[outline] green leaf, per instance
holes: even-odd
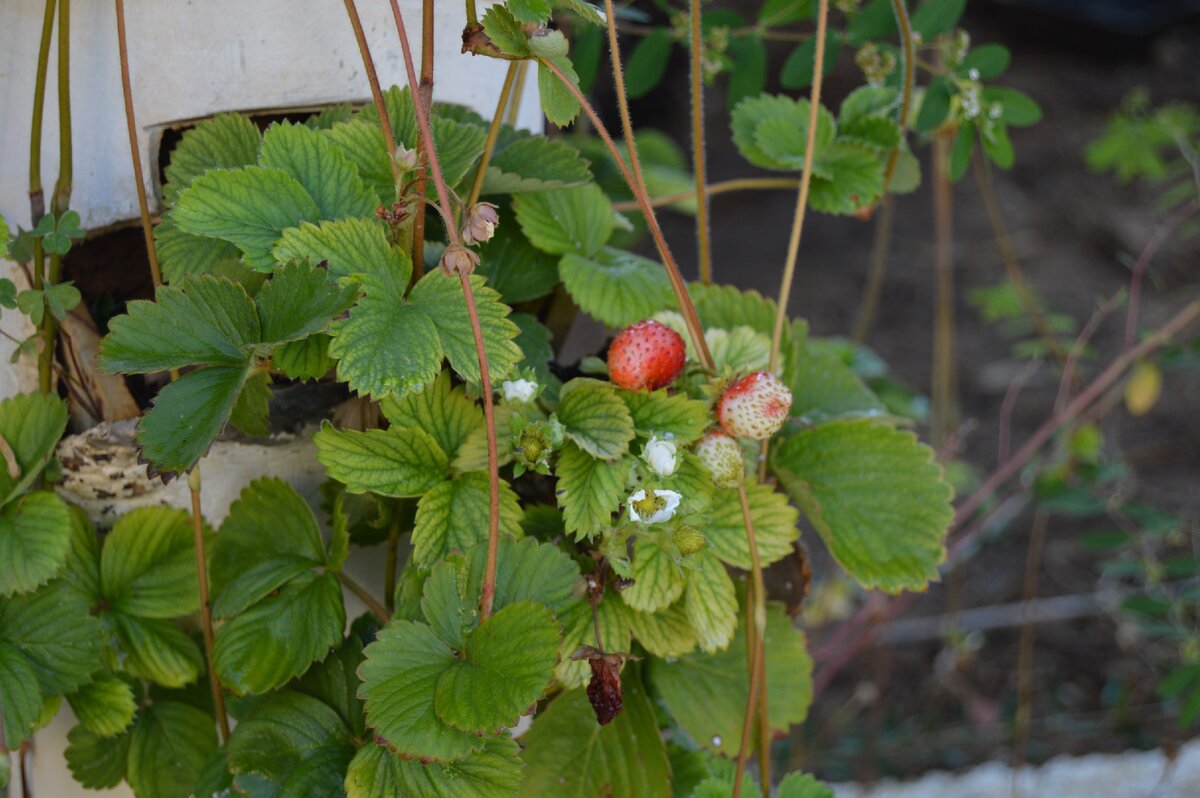
[[[363,182],[374,194],[374,199],[385,206],[396,200],[396,192],[390,157],[377,116],[372,119],[364,112],[349,121],[334,124],[326,135],[356,167]]]
[[[575,148],[562,141],[538,136],[528,136],[517,140],[494,155],[489,164],[482,190],[482,194],[511,194],[540,191],[577,186],[586,183],[592,178],[588,163]]]
[[[318,450],[318,459],[326,468],[330,477],[344,483],[350,493],[371,492],[394,497],[413,497],[421,495],[443,480],[449,464],[448,459],[434,437],[420,429],[391,427],[387,430],[370,430],[363,432],[348,430],[339,431],[326,422],[313,438]]]
[[[164,281],[172,284],[180,282],[188,275],[212,274],[233,264],[240,264],[241,252],[235,245],[223,240],[192,235],[180,230],[170,215],[154,228],[155,245]]]
[[[419,428],[433,436],[449,459],[453,460],[465,440],[476,430],[483,426],[483,414],[478,405],[466,396],[465,390],[460,386],[454,387],[448,371],[442,371],[434,381],[422,391],[407,393],[399,397],[391,396],[383,400],[380,408],[392,426]]]
[[[0,692],[5,697],[0,707],[6,745],[18,748],[37,728],[43,710],[43,700],[38,688],[37,677],[31,664],[19,650],[10,644],[0,644]]]
[[[186,278],[180,286],[159,286],[155,301],[135,300],[128,304],[126,314],[110,320],[108,334],[101,343],[100,351],[104,369],[111,373],[144,373],[170,370],[192,365],[242,365],[248,361],[250,347],[260,340],[259,323],[253,302],[242,287],[227,279],[205,275]]]
[[[596,183],[582,186],[520,195],[514,199],[513,208],[521,229],[535,247],[552,254],[580,253],[585,256],[595,255],[611,236],[614,222],[612,205]]]
[[[327,136],[302,124],[295,124],[285,121],[272,124],[263,134],[259,163],[265,167],[276,168],[294,178],[312,198],[320,211],[320,218],[335,219],[346,217],[362,217],[372,215],[378,203],[360,179],[355,167]]]
[[[377,733],[377,740],[395,753],[411,758],[422,758],[447,764],[479,750],[485,741],[473,733],[457,730],[441,721],[434,710],[435,694],[439,679],[456,660],[454,651],[434,634],[427,625],[406,621],[393,620],[378,633],[374,642],[365,649],[365,659],[359,671],[363,684],[359,694],[365,699],[368,723]]]
[[[325,334],[315,334],[299,341],[293,341],[276,348],[273,354],[273,361],[276,368],[289,378],[305,381],[319,380],[335,367],[336,363],[328,354],[331,337]]]
[[[522,765],[517,744],[508,738],[492,738],[486,740],[482,749],[462,759],[446,764],[435,763],[423,764],[416,760],[399,758],[372,742],[359,749],[346,774],[345,787],[347,798],[393,798],[397,796],[421,796],[425,798],[510,798],[520,785]]]
[[[340,584],[334,574],[328,573],[319,576],[309,573],[291,579],[283,587],[225,623],[216,632],[213,651],[213,666],[222,683],[238,695],[263,693],[276,688],[301,674],[341,641],[346,620]]]
[[[353,285],[341,286],[332,281],[326,271],[303,263],[288,263],[275,271],[253,300],[259,316],[262,342],[281,343],[303,339],[313,333],[327,331],[334,318],[344,312],[357,298],[357,287]]]
[[[488,38],[501,52],[520,58],[527,57],[531,54],[527,38],[522,25],[513,15],[509,8],[503,5],[494,5],[483,14],[482,23],[484,31]]]
[[[976,136],[976,125],[972,122],[966,122],[959,126],[956,132],[951,153],[949,167],[949,176],[952,181],[957,181],[964,175],[969,165],[974,143]]]
[[[284,229],[297,226],[304,221],[314,221],[322,218],[321,211],[302,185],[282,170],[255,166],[234,171],[216,170],[199,177],[179,197],[173,216],[180,229],[191,234],[222,239],[236,244],[243,253],[246,263],[257,271],[268,271],[275,264],[270,252]]]
[[[357,393],[374,398],[407,391],[418,391],[435,378],[441,366],[443,351],[438,328],[427,312],[401,299],[402,286],[384,284],[373,278],[365,282],[365,295],[351,311],[349,317],[335,322],[328,355],[338,360],[337,369],[338,377]]]
[[[727,107],[731,109],[745,97],[755,95],[763,91],[766,82],[767,62],[767,53],[762,39],[756,35],[742,38],[734,38],[729,41],[728,50],[732,63],[730,67],[730,76],[726,92]]]
[[[697,644],[697,635],[687,618],[686,611],[682,602],[677,602],[668,608],[652,613],[643,612],[631,609],[628,613],[629,621],[633,634],[647,651],[653,656],[662,658],[682,656],[694,650]]]
[[[555,471],[558,481],[556,493],[558,504],[563,510],[565,528],[576,540],[591,539],[611,524],[611,516],[618,508],[624,496],[626,480],[632,465],[630,457],[611,462],[596,459],[571,442],[560,452]]]
[[[546,61],[552,61],[572,84],[578,87],[579,79],[570,60],[565,56],[544,60],[539,59],[538,68],[538,84],[540,100],[543,112],[550,122],[561,128],[571,124],[579,113],[580,105],[572,92],[563,85],[558,76],[546,66]]]
[[[271,385],[271,376],[267,371],[255,371],[251,372],[245,381],[230,415],[229,421],[242,434],[250,436],[266,436],[270,434],[269,415],[269,403],[272,396]]]
[[[929,132],[941,126],[949,115],[952,93],[951,83],[943,75],[934,78],[926,88],[914,125],[914,130],[922,133]]]
[[[834,798],[834,791],[810,774],[795,772],[786,776],[780,784],[777,798]]]
[[[65,402],[55,396],[39,393],[28,393],[12,396],[0,401],[0,436],[9,449],[19,473],[15,476],[10,473],[8,459],[0,455],[0,497],[0,506],[21,495],[33,482],[48,463],[66,427],[67,409]]]
[[[792,552],[793,546],[799,535],[799,512],[787,502],[787,497],[764,484],[753,484],[746,487],[751,515],[755,529],[760,561],[763,567],[782,559]],[[714,500],[708,522],[703,527],[710,551],[723,561],[738,568],[749,570],[752,566],[746,530],[736,489],[726,489],[719,492]]]
[[[90,679],[91,673],[97,668],[101,637],[100,623],[89,612],[87,604],[63,581],[57,581],[35,592],[20,595],[0,601],[0,649],[6,649],[6,659],[11,660],[13,651],[23,658],[36,676],[38,688],[44,697],[72,692]]]
[[[633,544],[632,583],[619,592],[627,606],[645,613],[652,613],[665,609],[676,602],[683,594],[688,582],[684,571],[654,539],[640,534]]]
[[[720,560],[710,552],[703,550],[690,556],[696,567],[689,570],[687,586],[684,595],[684,608],[689,622],[696,631],[699,645],[706,653],[725,649],[734,638],[734,631],[738,624],[737,599],[733,583]]]
[[[552,10],[549,0],[508,0],[507,6],[515,18],[524,23],[541,24],[548,20]]]
[[[620,327],[648,318],[662,309],[674,307],[675,303],[669,280],[663,267],[658,263],[626,251],[608,247],[604,247],[590,256],[570,252],[560,260],[559,270],[564,286],[581,309],[598,320],[612,327]]]
[[[914,31],[919,32],[925,41],[931,41],[938,35],[946,32],[956,26],[963,13],[967,0],[927,0],[913,12],[911,25]]]
[[[937,566],[945,557],[943,539],[953,514],[950,504],[952,492],[929,448],[917,442],[914,434],[862,420],[829,422],[794,434],[773,450],[773,468],[785,488],[809,518],[843,568],[865,587],[895,592],[905,589],[923,589],[937,574]]]
[[[710,424],[710,410],[705,402],[688,398],[685,393],[670,394],[666,389],[651,392],[620,390],[616,391],[628,408],[634,428],[639,435],[650,437],[656,436],[662,438],[669,436],[680,448],[698,439]]]
[[[980,138],[983,150],[994,164],[1002,169],[1009,169],[1013,166],[1015,159],[1014,149],[1006,127],[1002,125],[982,126]]]
[[[879,152],[848,140],[839,140],[827,150],[821,161],[821,168],[825,170],[829,177],[814,176],[811,187],[810,206],[820,212],[835,214],[852,214],[865,207],[870,207],[880,196],[883,190],[884,162]]]
[[[502,537],[498,544],[495,590],[493,609],[497,611],[510,605],[529,600],[542,604],[560,614],[579,603],[582,588],[578,565],[567,555],[552,544],[543,544],[531,538],[514,539]],[[466,593],[470,600],[468,605],[474,608],[481,593],[486,564],[487,546],[482,544],[474,547],[467,555],[469,570]]]
[[[555,677],[561,687],[568,689],[582,687],[589,683],[591,676],[590,666],[586,660],[571,660],[570,655],[583,645],[595,645],[596,627],[607,651],[630,651],[632,636],[629,618],[630,612],[623,603],[609,596],[597,608],[595,621],[589,605],[582,601],[568,612],[559,614],[563,625],[563,638],[560,647],[561,658],[555,670]]]
[[[107,664],[132,676],[155,682],[165,687],[178,688],[194,682],[204,671],[204,658],[196,643],[176,626],[165,620],[142,619],[120,613],[103,612],[101,618],[114,641],[114,650],[105,653]]]
[[[352,734],[362,735],[365,728],[365,716],[362,703],[357,694],[360,682],[356,671],[363,660],[363,640],[353,628],[348,637],[320,663],[311,668],[293,685],[293,689],[318,699],[335,710]]]
[[[291,691],[283,691],[266,698],[255,706],[249,716],[240,720],[228,742],[228,762],[237,786],[256,796],[273,796],[279,798],[323,798],[340,795],[346,769],[356,751],[351,734],[335,710],[314,697]]]
[[[9,596],[34,590],[54,578],[62,568],[67,558],[71,533],[71,516],[67,505],[56,494],[46,491],[38,491],[24,495],[0,510],[0,596]]]
[[[716,654],[696,652],[673,660],[651,660],[648,677],[672,717],[699,745],[718,754],[733,757],[737,755],[748,692],[747,659],[744,634],[737,634],[728,648]],[[793,627],[790,618],[777,603],[768,603],[764,641],[769,718],[772,730],[779,733],[786,732],[790,725],[804,721],[812,697],[812,663],[807,652],[803,633]]]
[[[897,28],[892,6],[891,0],[870,0],[859,12],[850,23],[847,28],[846,35],[847,42],[856,45],[860,45],[866,41],[886,38],[897,32]]]
[[[430,123],[438,157],[445,181],[451,186],[458,184],[468,172],[473,173],[483,153],[486,132],[482,127],[457,121],[435,113]],[[417,144],[415,135],[407,145],[414,148]],[[431,184],[428,191],[433,192],[434,188]]]
[[[1007,69],[1011,60],[1011,53],[1005,46],[998,44],[986,44],[971,50],[963,60],[955,73],[977,80],[990,80],[1000,77]]]
[[[999,103],[1001,107],[1001,115],[997,121],[1007,125],[1022,127],[1033,125],[1040,121],[1042,117],[1042,111],[1038,103],[1024,93],[1013,89],[1002,87],[985,87],[981,93],[981,101],[988,104]]]
[[[578,689],[561,694],[539,715],[523,739],[525,747],[525,776],[519,794],[533,796],[587,796],[604,795],[664,798],[670,794],[670,769],[653,708],[635,668],[626,668],[623,683],[624,708],[611,723],[602,727],[597,722],[584,690]]]
[[[803,166],[810,109],[808,100],[794,100],[784,96],[764,94],[742,100],[733,111],[731,122],[735,143],[743,156],[752,163],[765,168],[784,171],[797,171]],[[827,109],[822,108],[818,114],[817,138],[814,147],[814,162],[819,163],[824,150],[832,143],[836,134],[836,123]]]
[[[190,186],[195,179],[211,169],[233,169],[254,164],[258,155],[260,135],[256,126],[245,115],[229,113],[215,116],[198,124],[190,130],[185,131],[176,147],[171,151],[169,163],[164,170],[163,198],[166,205],[174,205],[181,191]]]
[[[441,346],[452,368],[468,383],[478,385],[480,381],[478,356],[471,322],[461,282],[438,269],[430,272],[414,286],[409,296],[412,306],[426,313],[437,330]],[[491,379],[494,385],[511,375],[524,355],[513,341],[520,329],[509,319],[510,309],[500,301],[500,295],[479,275],[471,275],[470,282],[483,339]]]
[[[499,226],[492,240],[479,249],[482,273],[486,275],[487,283],[499,292],[504,302],[511,305],[515,303],[539,298],[551,292],[559,282],[558,260],[553,256],[536,249],[521,232],[516,224],[509,223]]]
[[[770,338],[746,326],[740,326],[730,331],[711,328],[704,333],[717,371],[727,369],[735,373],[768,368],[771,342]]]
[[[649,34],[640,39],[631,51],[625,64],[627,96],[631,99],[637,99],[648,93],[661,82],[670,58],[674,40],[668,28],[654,28]]]
[[[68,745],[65,752],[66,763],[73,777],[82,786],[89,789],[103,789],[115,787],[125,778],[128,753],[132,737],[131,732],[110,738],[101,738],[80,725],[75,725],[67,735]]]
[[[281,262],[304,259],[315,265],[326,261],[328,273],[336,278],[364,275],[377,278],[383,284],[395,286],[402,291],[410,280],[412,269],[411,259],[403,250],[390,244],[386,236],[384,225],[372,219],[357,219],[351,218],[314,224],[306,223],[298,227],[285,230],[273,251],[274,258]]]
[[[180,474],[190,470],[207,451],[229,418],[248,372],[246,367],[215,366],[189,373],[162,389],[154,400],[154,406],[142,418],[139,424],[138,441],[144,456],[158,473]]]
[[[186,798],[190,795],[204,765],[216,750],[217,742],[212,717],[190,705],[171,701],[160,701],[143,709],[133,729],[127,764],[127,780],[139,798]]]
[[[137,708],[130,684],[107,671],[96,675],[93,680],[68,697],[72,711],[87,730],[100,737],[111,737],[124,731],[133,723]]]
[[[48,286],[45,291],[46,305],[56,320],[61,322],[65,319],[68,312],[79,304],[81,297],[79,290],[70,282],[61,282]]]
[[[739,326],[748,326],[769,337],[773,331],[776,306],[775,301],[765,298],[755,290],[743,291],[733,286],[725,285],[708,285],[693,283],[688,287],[702,323],[706,328],[732,329]]]
[[[550,684],[554,668],[558,660],[559,626],[551,610],[542,605],[526,601],[508,605],[483,622],[468,638],[464,658],[454,662],[438,680],[435,697],[435,709],[439,718],[455,728],[474,731],[487,731],[515,724],[521,714],[539,700]]]
[[[794,397],[790,415],[814,422],[849,414],[878,414],[885,410],[883,403],[865,386],[853,369],[836,352],[816,347],[811,342],[806,346],[797,346],[785,377]]]
[[[600,68],[601,54],[605,49],[603,37],[597,26],[580,26],[580,28],[572,31],[573,60],[579,79],[579,85],[585,96],[590,92]],[[564,0],[564,2],[579,5],[588,5],[582,0]],[[603,21],[598,21],[598,25],[603,25]]]
[[[625,454],[634,436],[634,426],[628,410],[611,383],[585,378],[578,378],[564,384],[556,416],[565,428],[566,436],[580,448],[592,456],[605,460],[611,460]]]
[[[784,89],[795,90],[805,89],[812,84],[815,67],[815,54],[817,38],[815,34],[796,46],[785,61],[780,73],[780,84]],[[827,29],[822,73],[827,77],[836,65],[841,46],[841,39],[836,31]]]
[[[196,565],[191,517],[185,510],[161,507],[136,508],[119,519],[105,540],[100,560],[101,588],[104,605],[112,611],[147,618],[169,618],[190,614],[200,608],[196,587]]]
[[[475,543],[488,540],[489,492],[487,473],[471,472],[436,486],[420,498],[412,534],[413,561],[423,567],[431,566],[453,549],[466,550]],[[521,509],[516,495],[503,479],[500,484],[500,534],[521,537]]]

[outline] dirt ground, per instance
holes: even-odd
[[[1081,153],[1130,89],[1147,87],[1154,101],[1200,100],[1200,24],[1195,20],[1137,39],[1073,27],[1055,19],[974,1],[964,22],[976,43],[1002,42],[1013,50],[1013,66],[1002,82],[1036,97],[1046,113],[1041,125],[1013,132],[1017,166],[996,176],[996,190],[1022,266],[1047,306],[1084,323],[1102,301],[1129,283],[1129,265],[1156,229],[1151,193],[1088,172]],[[816,702],[808,728],[776,747],[776,755],[832,779],[896,776],[1011,756],[1018,628],[993,629],[953,648],[939,640],[874,649],[845,671]],[[1034,674],[1033,724],[1027,757],[1034,762],[1062,752],[1112,751],[1156,745],[1185,737],[1154,692],[1153,670],[1131,628],[1101,611],[1087,617],[1038,626]],[[1005,391],[1024,367],[1005,337],[964,300],[970,289],[998,284],[1005,276],[983,205],[969,174],[954,189],[955,280],[958,286],[957,339],[963,424],[961,456],[983,474],[996,464],[998,416]],[[1169,372],[1162,402],[1139,420],[1115,411],[1103,423],[1107,448],[1123,451],[1136,468],[1138,498],[1192,518],[1200,515],[1200,381],[1194,372]],[[927,185],[899,202],[883,307],[869,341],[900,379],[928,392],[933,319],[932,202]],[[853,325],[864,284],[874,224],[814,215],[806,225],[791,309],[808,319],[816,335],[847,335]],[[792,211],[791,193],[751,192],[713,199],[715,278],[775,295]],[[1026,511],[954,576],[918,600],[908,618],[1020,601],[1031,513]],[[1077,542],[1090,525],[1056,520],[1049,527],[1039,587],[1040,596],[1087,594],[1097,589],[1097,562]],[[1147,330],[1196,295],[1200,248],[1194,243],[1166,245],[1154,262],[1141,312]],[[1028,382],[1014,410],[1012,440],[1018,445],[1046,417],[1057,389],[1057,370],[1047,364]],[[707,113],[711,181],[755,173],[738,155],[727,134],[723,97],[712,96]],[[661,127],[686,143],[688,102],[683,91],[662,89],[633,105],[635,123]],[[1086,373],[1093,374],[1121,348],[1123,311],[1102,326]],[[682,264],[695,263],[691,219],[669,215],[666,231]],[[834,106],[853,85],[851,55],[845,52],[825,94]],[[685,86],[683,57],[677,54],[666,85]],[[811,535],[818,582],[829,566]],[[829,633],[829,627],[809,630],[815,646]],[[771,53],[776,71],[787,49]]]

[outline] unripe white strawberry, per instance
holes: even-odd
[[[718,430],[710,430],[695,445],[694,452],[711,473],[713,483],[720,488],[734,488],[743,481],[745,474],[745,463],[741,446],[736,440]]]
[[[720,425],[725,432],[735,437],[765,440],[778,431],[788,416],[792,402],[792,394],[779,378],[767,371],[759,371],[747,375],[725,391],[718,402],[717,415]]]

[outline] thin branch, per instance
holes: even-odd
[[[395,160],[397,145],[389,114],[374,63],[354,0],[343,0],[352,27],[371,91],[375,107],[380,118],[381,129],[388,149],[388,157],[395,185],[400,185],[402,175],[399,166]]]
[[[188,484],[191,496],[191,509],[194,537],[194,547],[206,661],[214,707],[221,742],[228,740],[230,733],[223,692],[213,664],[214,635],[210,602],[201,503],[201,483],[200,468],[198,463],[188,475]]]
[[[800,180],[791,178],[737,178],[706,185],[704,190],[709,197],[736,191],[749,190],[796,190],[799,186]],[[698,197],[696,189],[691,189],[673,194],[650,198],[650,207],[657,208],[669,206]],[[615,210],[622,212],[640,210],[640,203],[634,199],[612,203]]]
[[[707,170],[704,123],[704,101],[703,90],[701,20],[700,0],[691,0],[690,13],[691,28],[690,79],[693,164],[696,189],[695,193],[697,205],[696,218],[696,231],[700,281],[704,284],[712,283],[712,256],[708,198],[705,191]]]
[[[481,599],[481,620],[490,617],[494,595],[496,563],[499,534],[499,493],[498,452],[492,390],[485,345],[468,273],[460,270],[459,276],[471,324],[479,364],[488,451],[489,475],[489,527],[487,561]],[[447,187],[445,183],[437,156],[427,111],[420,101],[414,103],[422,143],[435,184],[445,226],[452,245],[462,247],[462,240],[455,224]],[[396,0],[391,0],[391,6],[403,54],[410,89],[416,94],[417,79],[402,14]]]
[[[29,162],[29,194],[31,209],[31,224],[35,226],[45,213],[44,191],[41,179],[41,158],[45,92],[47,77],[50,45],[52,37],[56,7],[56,0],[46,0],[35,78],[31,128]],[[40,289],[40,264],[35,263],[35,288]]]
[[[362,585],[339,569],[335,572],[338,579],[347,589],[361,601],[380,623],[386,624],[390,617],[387,609]]]
[[[73,151],[71,105],[70,100],[70,0],[58,0],[57,63],[57,100],[59,115],[59,173],[51,200],[51,210],[57,217],[67,210],[73,186]]]
[[[1054,405],[1055,412],[1061,411],[1069,395],[1071,387],[1075,379],[1078,363],[1088,344],[1102,321],[1115,309],[1125,294],[1124,288],[1116,293],[1092,314],[1069,351],[1066,362],[1063,368],[1059,386]]]
[[[1141,286],[1145,272],[1161,245],[1175,229],[1197,211],[1199,206],[1194,203],[1187,203],[1179,208],[1158,227],[1133,266],[1130,285],[1124,344],[1127,350],[1133,345],[1140,307]]]
[[[740,798],[743,778],[747,763],[751,732],[755,715],[755,709],[762,686],[759,675],[764,672],[759,666],[759,660],[766,652],[758,641],[750,650],[749,667],[749,685],[747,701],[743,721],[733,788],[733,798]]]
[[[433,0],[422,0],[422,37],[421,66],[419,86],[413,89],[414,102],[422,104],[427,115],[431,112],[434,77],[434,17]],[[427,214],[426,204],[422,201],[418,203],[414,213],[412,251],[414,283],[424,275],[424,244]],[[426,196],[428,172],[423,153],[424,149],[419,137],[424,134],[419,132],[417,146],[419,162],[417,176],[414,186],[415,193],[423,200]]]
[[[901,143],[907,131],[914,81],[915,63],[914,44],[910,21],[905,0],[892,0],[892,9],[899,31],[901,50],[902,86],[898,121]],[[888,191],[902,147],[899,143],[890,154],[885,170],[884,191]]]
[[[385,563],[384,586],[386,608],[389,612],[394,609],[395,599],[395,590],[397,578],[397,567],[399,538],[401,530],[401,513],[398,505],[393,505],[393,516],[389,527]]]
[[[529,70],[530,61],[520,61],[514,87],[512,94],[512,100],[507,112],[506,123],[512,127],[516,127],[525,85]]]
[[[127,131],[129,140],[131,157],[139,206],[142,230],[149,261],[153,285],[157,288],[162,282],[160,263],[157,254],[141,162],[131,84],[124,10],[124,0],[115,0],[117,24],[118,47]]]
[[[505,76],[492,120],[488,130],[482,155],[465,206],[468,209],[478,201],[485,179],[487,170],[503,123],[504,117],[514,86],[516,75],[524,62],[510,60]]]
[[[1017,400],[1024,387],[1040,366],[1042,361],[1038,358],[1030,360],[1008,387],[1003,398],[999,415],[998,452],[997,458],[998,462],[1002,462],[1008,458],[1010,450],[1011,430],[1011,423]]]
[[[955,351],[953,219],[953,188],[949,176],[949,160],[953,131],[939,131],[934,138],[932,150],[932,184],[935,244],[934,262],[935,284],[935,313],[933,335],[931,414],[932,442],[935,450],[942,451],[951,432],[957,424]]]

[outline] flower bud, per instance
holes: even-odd
[[[415,170],[419,163],[419,157],[416,150],[407,148],[403,145],[399,145],[396,150],[393,159],[398,167],[402,172],[406,172]]]
[[[527,403],[533,400],[536,395],[538,388],[538,384],[531,380],[522,378],[515,380],[507,380],[501,383],[501,388],[505,401],[514,402]]]
[[[443,252],[439,265],[444,272],[453,276],[461,274],[472,274],[480,262],[479,256],[471,250],[461,245],[452,244]]]
[[[670,476],[675,472],[678,463],[676,445],[671,441],[652,437],[643,450],[642,456],[659,476],[664,477]]]
[[[500,223],[496,205],[485,202],[480,202],[471,206],[467,212],[462,235],[464,242],[468,245],[475,245],[488,242],[493,236],[495,227]]]

